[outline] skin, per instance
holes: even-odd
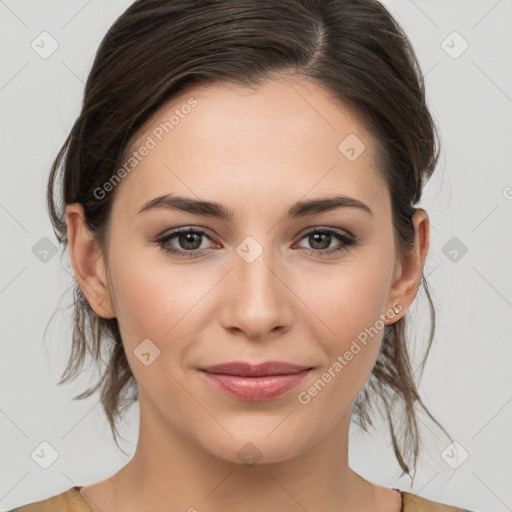
[[[85,487],[80,491],[92,511],[178,510],[219,511],[360,511],[399,512],[399,493],[365,480],[348,466],[348,438],[351,406],[372,371],[382,340],[382,328],[308,404],[298,402],[298,393],[311,387],[350,347],[354,339],[398,302],[403,308],[384,324],[396,323],[416,297],[429,244],[429,219],[421,208],[413,217],[417,237],[411,254],[400,263],[394,249],[389,190],[374,164],[375,142],[363,126],[315,83],[297,77],[268,83],[254,90],[219,84],[191,88],[157,112],[141,130],[131,149],[137,149],[154,128],[192,95],[199,103],[116,187],[106,249],[101,252],[85,226],[81,204],[67,205],[69,249],[76,277],[91,306],[101,317],[118,317],[127,358],[139,386],[140,424],[138,443],[133,458],[112,477]],[[221,393],[205,380],[197,367],[233,360],[260,362],[274,359],[314,367],[304,381],[283,395],[265,402],[244,402]],[[137,214],[144,202],[170,192],[198,199],[216,201],[234,210],[234,219],[229,221],[161,208]],[[199,227],[213,235],[203,237],[197,258],[184,259],[168,253],[153,240],[177,227]],[[341,193],[364,202],[374,214],[354,208],[342,208],[295,219],[286,219],[283,214],[297,201],[327,197]],[[323,245],[305,235],[317,227],[350,232],[359,242],[326,256],[321,252],[344,245],[334,236]],[[337,147],[349,134],[355,134],[367,148],[352,162]],[[133,352],[148,337],[160,350],[160,356],[146,367]],[[250,235],[264,251],[249,264],[235,250]],[[250,441],[262,457],[251,467],[242,464],[237,452]],[[186,251],[186,240],[176,238],[167,245]]]

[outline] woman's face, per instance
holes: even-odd
[[[130,149],[139,155],[116,186],[109,226],[106,265],[110,290],[102,297],[89,298],[92,305],[101,301],[100,315],[118,317],[127,358],[139,386],[142,421],[180,435],[221,459],[239,462],[247,455],[265,462],[284,460],[303,452],[349,419],[351,405],[371,373],[380,348],[384,325],[398,321],[412,301],[411,285],[420,279],[421,266],[404,275],[394,252],[390,195],[374,163],[374,141],[363,127],[330,100],[323,89],[306,80],[281,81],[253,90],[217,85],[191,88],[151,118]],[[204,367],[235,361],[257,364],[276,360],[309,369],[296,376],[266,378],[207,377]],[[321,208],[314,202],[344,196],[347,206]],[[179,208],[154,199],[166,195],[172,200],[186,197]],[[192,234],[170,235],[183,228],[193,228]],[[398,302],[403,306],[398,316],[390,309]],[[86,295],[96,287],[84,285]]]

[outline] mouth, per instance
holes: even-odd
[[[312,367],[302,366],[280,361],[270,361],[259,364],[253,364],[245,362],[234,361],[206,367],[200,369],[208,382],[221,392],[238,399],[250,401],[258,401],[269,400],[282,395],[299,384],[309,373]]]

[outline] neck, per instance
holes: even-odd
[[[299,510],[349,512],[374,510],[375,487],[352,471],[348,464],[348,438],[350,422],[350,411],[346,412],[333,430],[325,435],[320,442],[292,458],[278,462],[247,464],[225,460],[214,455],[191,441],[184,432],[169,428],[168,424],[140,395],[140,424],[137,448],[130,462],[111,478],[115,496],[116,510],[153,510],[157,512],[172,509],[192,512],[236,510],[241,512],[268,510],[295,511]]]

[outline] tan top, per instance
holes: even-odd
[[[9,512],[92,512],[76,487],[73,487],[65,492],[42,501],[29,504],[14,509]],[[470,512],[468,510],[431,501],[425,498],[404,491],[400,491],[402,499],[402,506],[400,512]]]

